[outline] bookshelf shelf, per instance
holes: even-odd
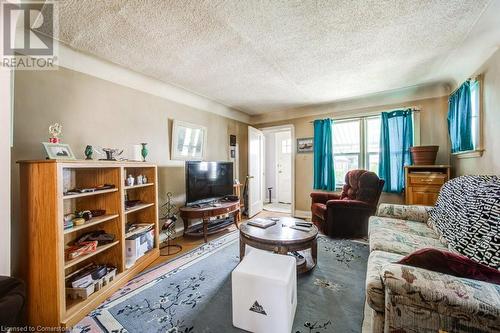
[[[116,188],[112,188],[114,189],[99,190],[92,192],[83,193],[77,194],[64,195],[63,198],[63,199],[67,200],[68,199],[73,199],[77,198],[86,197],[104,194],[109,193],[117,192],[119,190]]]
[[[139,211],[144,209],[156,205],[153,203],[147,203],[143,204],[139,204],[135,206],[125,210],[125,214],[128,214]]]
[[[89,227],[97,225],[116,218],[120,216],[117,214],[112,214],[110,215],[105,215],[97,217],[95,217],[91,219],[84,224],[79,226],[75,226],[64,230],[64,234],[68,234],[85,229]]]
[[[145,183],[147,184],[134,185],[130,186],[126,186],[124,187],[126,191],[127,190],[139,188],[151,186],[154,186],[154,183]]]
[[[97,247],[96,251],[85,255],[80,256],[76,258],[65,262],[64,268],[67,269],[76,265],[79,263],[84,261],[97,255],[102,252],[107,250],[116,245],[120,242],[119,241],[115,241],[111,243]]]

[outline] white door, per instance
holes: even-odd
[[[292,149],[291,134],[290,130],[285,132],[277,132],[275,137],[276,139],[276,146],[277,180],[277,201],[283,203],[291,203],[291,186],[292,182],[291,175],[292,170],[291,165]]]
[[[248,184],[248,216],[251,217],[262,211],[263,207],[263,166],[264,136],[262,132],[250,126],[248,128],[248,175],[249,179]]]

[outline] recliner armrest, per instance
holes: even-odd
[[[365,202],[357,200],[330,200],[326,202],[328,209],[339,210],[339,209],[348,210],[359,210],[368,212],[375,213],[376,207],[373,206]]]
[[[340,195],[338,193],[318,192],[312,192],[310,195],[312,199],[312,204],[317,203],[321,203],[325,204],[330,200],[336,200],[340,199]]]

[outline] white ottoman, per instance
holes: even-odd
[[[297,304],[297,294],[296,259],[290,256],[275,254],[255,249],[253,249],[232,272],[232,304],[233,326],[252,332],[291,333]]]

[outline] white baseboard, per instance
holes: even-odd
[[[294,217],[301,218],[309,218],[309,220],[312,216],[311,212],[310,211],[296,210],[295,209],[294,216]]]

